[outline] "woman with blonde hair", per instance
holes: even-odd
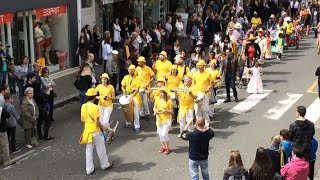
[[[178,69],[177,65],[172,65],[170,74],[168,74],[166,78],[167,80],[167,82],[168,90],[172,92],[171,93],[169,92],[170,97],[173,102],[173,115],[172,122],[174,125],[177,121],[178,111],[177,99],[172,95],[170,94],[174,94],[175,89],[178,88],[182,81],[182,76],[181,78],[178,74]]]
[[[223,180],[236,179],[244,179],[248,180],[249,179],[249,175],[247,170],[243,167],[243,164],[241,156],[239,151],[237,150],[235,151],[231,151],[228,168],[226,169],[224,173]]]
[[[81,104],[85,103],[85,94],[87,90],[95,85],[96,81],[96,80],[93,74],[92,69],[89,64],[85,63],[80,67],[79,73],[78,71],[78,76],[77,87],[79,91],[79,95]]]

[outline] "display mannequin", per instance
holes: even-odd
[[[46,62],[49,66],[50,65],[52,64],[50,60],[50,56],[49,53],[51,49],[51,30],[48,24],[49,22],[49,18],[47,17],[44,21],[41,27],[42,30],[44,34],[44,44],[43,46],[45,50],[45,56]]]
[[[38,59],[43,57],[43,53],[44,39],[44,34],[41,28],[41,24],[43,24],[39,21],[38,20],[35,24],[34,33],[35,43],[36,43],[37,59]]]

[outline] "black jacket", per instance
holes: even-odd
[[[248,172],[245,168],[238,166],[234,166],[227,168],[224,173],[223,180],[229,180],[230,177],[236,179],[242,179],[240,180],[244,179],[241,177],[245,177],[246,180],[249,180],[249,176]]]
[[[0,132],[6,132],[7,130],[7,119],[10,118],[10,113],[9,113],[4,109],[3,108],[1,113],[0,128]]]
[[[295,144],[304,147],[306,152],[309,152],[310,148],[310,144],[313,137],[315,133],[315,130],[314,123],[306,119],[305,121],[297,120],[290,124],[289,131],[290,134],[289,139],[293,144],[294,146]]]
[[[315,76],[318,76],[318,80],[320,80],[320,66],[319,66],[316,71],[315,74]]]
[[[206,160],[208,159],[209,151],[208,152],[209,145],[209,141],[214,137],[214,133],[212,129],[209,129],[205,131],[204,132],[197,129],[196,128],[193,132],[189,132],[186,134],[186,138],[183,139],[185,140],[189,140],[189,159],[196,161],[202,160]]]

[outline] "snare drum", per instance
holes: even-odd
[[[134,105],[133,101],[131,102],[129,102],[129,96],[127,95],[123,96],[119,99],[119,102],[122,107],[123,112],[127,121],[132,123],[134,119]]]

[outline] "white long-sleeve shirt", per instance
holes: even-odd
[[[115,24],[114,22],[113,27],[114,32],[113,37],[113,41],[116,42],[120,42],[121,40],[121,36],[120,35],[121,29],[119,25],[120,24]]]
[[[104,39],[101,44],[102,48],[102,56],[103,60],[108,60],[109,58],[112,54],[112,50],[113,50],[112,46],[108,43],[104,43]]]

